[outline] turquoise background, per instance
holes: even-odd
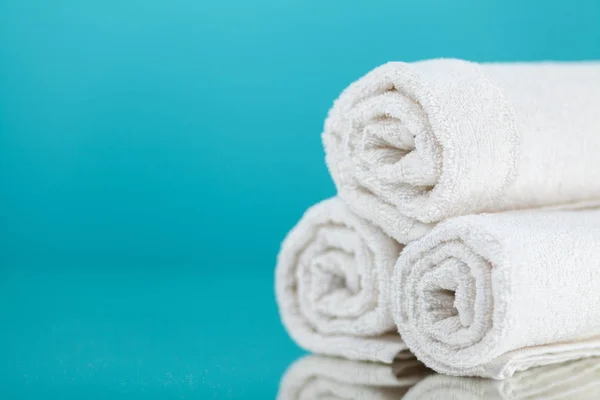
[[[308,206],[335,193],[323,161],[320,134],[325,114],[337,94],[349,83],[383,62],[450,56],[480,61],[600,59],[600,1],[461,0],[373,1],[294,0],[214,1],[192,0],[0,0],[0,326],[0,395],[15,397],[93,397],[232,398],[273,397],[285,367],[302,353],[288,338],[280,324],[273,296],[273,269],[280,240]]]

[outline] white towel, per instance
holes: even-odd
[[[410,389],[403,400],[436,400],[443,399],[466,400],[482,399],[489,400],[585,400],[597,400],[600,396],[600,359],[585,359],[556,365],[535,368],[519,373],[504,381],[470,378],[461,378],[443,375],[432,375],[426,378]]]
[[[401,246],[377,228],[353,214],[339,198],[331,198],[311,207],[288,235],[282,245],[276,269],[276,295],[282,321],[292,338],[302,347],[315,353],[345,357],[349,359],[376,361],[390,363],[406,346],[399,336],[391,314],[389,288],[393,271]]]
[[[314,399],[325,398],[329,399],[400,400],[409,388],[429,374],[428,370],[414,358],[395,362],[393,366],[368,362],[360,362],[321,356],[307,356],[294,363],[286,372],[280,383],[277,400],[286,400]]]
[[[459,217],[443,222],[423,238],[406,246],[399,259],[394,272],[392,287],[392,311],[402,337],[415,355],[429,367],[439,372],[454,375],[478,376],[502,379],[533,366],[551,364],[600,354],[600,211],[530,211]]]
[[[326,121],[323,136],[327,163],[340,195],[355,212],[374,223],[403,244],[420,237],[436,223],[453,216],[598,200],[600,196],[600,158],[595,150],[600,148],[600,63],[540,63],[476,64],[451,58],[411,63],[392,62],[377,68],[348,87],[334,104]]]

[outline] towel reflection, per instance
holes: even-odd
[[[600,398],[600,358],[589,358],[580,360],[530,369],[516,374],[509,378],[501,381],[478,378],[460,378],[437,374],[426,378],[410,390],[403,399],[407,400],[460,399],[503,399],[520,400],[524,399],[533,400],[551,399],[556,400],[571,400],[596,399]]]
[[[591,358],[526,370],[502,381],[478,378],[455,377],[433,373],[418,361],[413,358],[396,360],[392,366],[383,364],[353,361],[322,356],[310,355],[297,361],[289,367],[280,383],[277,400],[307,399],[406,400],[427,400],[450,399],[462,400],[489,399],[540,400],[545,399],[576,400],[600,398],[600,358]]]
[[[278,400],[306,399],[326,399],[395,400],[400,399],[406,394],[407,390],[431,372],[422,364],[414,358],[398,359],[391,365],[368,362],[362,362],[314,355],[310,355],[297,361],[289,367],[280,383]]]

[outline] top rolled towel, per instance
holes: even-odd
[[[421,237],[437,222],[451,217],[468,214],[586,202],[600,199],[600,181],[595,177],[600,168],[600,158],[593,149],[600,149],[600,62],[540,63],[480,64],[454,59],[439,59],[412,63],[393,62],[380,66],[349,86],[335,102],[326,121],[323,136],[327,163],[340,195],[356,213],[379,226],[388,234],[403,244]]]

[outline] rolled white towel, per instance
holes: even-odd
[[[353,214],[339,198],[331,198],[311,207],[284,240],[278,258],[276,273],[276,295],[282,321],[292,338],[302,347],[315,353],[345,357],[349,359],[376,361],[390,363],[406,346],[399,336],[391,314],[389,288],[394,267],[401,249],[400,245],[377,228]]]
[[[600,360],[592,358],[532,369],[516,374],[512,377],[503,381],[471,378],[462,378],[436,374],[427,377],[410,389],[403,400],[434,400],[443,399],[466,400],[484,399],[489,400],[497,399],[508,400],[585,400],[600,399]]]
[[[323,136],[327,163],[340,195],[355,212],[374,223],[403,244],[419,238],[439,222],[452,216],[600,200],[600,180],[595,177],[600,168],[600,159],[594,150],[600,148],[600,63],[537,63],[479,64],[453,59],[439,59],[412,63],[392,62],[379,67],[349,86],[335,102],[326,121]]]
[[[531,211],[458,217],[442,223],[423,238],[406,246],[395,268],[392,286],[392,311],[401,335],[412,352],[429,367],[439,372],[452,375],[477,376],[503,379],[520,370],[600,354],[600,211]]]
[[[327,398],[325,399],[400,400],[407,390],[430,373],[423,365],[415,359],[397,360],[392,366],[378,363],[353,361],[336,358],[312,355],[303,358],[290,366],[281,380],[277,400],[291,400]]]

